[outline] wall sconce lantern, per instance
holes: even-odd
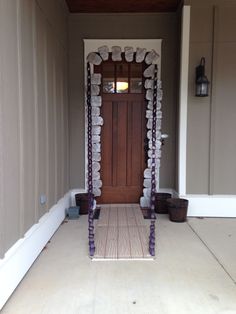
[[[204,97],[208,96],[209,85],[210,83],[205,75],[205,59],[203,56],[201,59],[200,65],[196,67],[196,92],[195,96],[200,97]]]

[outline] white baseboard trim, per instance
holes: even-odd
[[[0,311],[13,292],[27,272],[47,243],[61,224],[65,217],[65,209],[70,206],[71,194],[69,191],[61,200],[51,208],[49,212],[44,215],[37,224],[33,225],[27,232],[22,239],[18,240],[6,253],[3,259],[0,259]]]
[[[178,198],[178,194],[174,189],[168,188],[160,188],[158,191],[158,192],[163,193],[169,193],[173,196],[171,197]]]
[[[157,191],[163,193],[169,193],[173,195],[171,196],[177,198],[179,197],[184,198],[189,200],[188,217],[213,217],[232,218],[236,217],[236,195],[194,195],[190,194],[184,195],[180,195],[176,190],[169,188],[161,188]],[[75,194],[80,193],[86,193],[86,189],[75,189],[71,191],[71,205],[74,206],[75,204]]]
[[[232,218],[236,217],[236,195],[187,195],[183,196],[179,196],[189,200],[188,217],[213,217]]]
[[[194,195],[190,194],[184,195],[180,195],[176,190],[165,188],[167,189],[159,189],[159,193],[160,192],[172,193],[172,197],[188,199],[189,200],[188,213],[188,217],[211,217],[232,218],[236,218],[236,195]]]
[[[170,188],[160,188],[156,191],[159,193],[168,193],[172,195],[172,197],[178,197],[178,195],[176,191]],[[140,199],[140,206],[143,207],[149,207],[150,205],[150,196],[149,198],[144,196],[143,195]]]

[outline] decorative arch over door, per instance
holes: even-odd
[[[149,190],[150,194],[144,195],[142,200],[147,203],[145,205],[151,209],[151,217],[149,243],[149,252],[153,257],[155,254],[155,194],[159,181],[159,174],[161,151],[161,103],[162,97],[161,82],[158,78],[158,66],[157,62],[159,55],[153,48],[149,51],[145,48],[137,48],[135,53],[133,47],[125,46],[124,51],[126,62],[132,62],[134,57],[137,63],[145,61],[148,66],[142,74],[145,78],[146,98],[148,102],[146,113],[147,119],[148,157],[147,167],[144,172],[144,193]],[[106,44],[98,48],[96,52],[93,51],[88,54],[86,59],[87,79],[86,93],[87,139],[87,172],[89,203],[88,227],[89,233],[89,248],[90,256],[94,256],[95,250],[93,215],[93,195],[97,196],[101,195],[102,182],[100,179],[100,173],[101,147],[100,140],[101,128],[103,124],[103,120],[100,114],[100,108],[102,104],[102,100],[100,95],[101,73],[92,73],[91,69],[91,65],[98,65],[109,58],[109,53],[110,49]],[[114,62],[122,60],[122,46],[111,46],[112,58]]]
[[[153,96],[155,63],[158,69],[157,78],[156,131],[155,174],[155,183],[157,191],[159,187],[159,175],[161,152],[161,117],[162,119],[161,104],[162,94],[160,77],[161,59],[161,39],[155,40],[98,40],[84,39],[85,49],[85,63],[86,69],[85,74],[85,82],[87,82],[87,63],[89,63],[91,68],[91,93],[92,115],[92,140],[93,192],[96,197],[101,195],[102,182],[100,175],[101,163],[100,165],[101,157],[101,130],[103,123],[103,119],[100,114],[100,108],[102,104],[102,99],[100,95],[100,87],[102,80],[101,74],[97,73],[93,73],[93,66],[98,65],[107,60],[110,52],[114,62],[121,60],[121,54],[124,53],[126,62],[136,61],[138,63],[145,62],[147,67],[143,74],[145,79],[144,84],[146,91],[147,108],[146,109],[148,148],[148,156],[147,167],[144,171],[143,178],[143,195],[140,199],[140,205],[143,207],[150,207],[151,187],[152,184],[151,179],[152,159],[153,155],[152,150],[152,138]],[[85,164],[86,173],[85,177],[87,182],[87,164]],[[85,162],[87,162],[88,151],[86,150]],[[85,119],[86,123],[85,127],[87,131],[87,119]],[[86,118],[88,112],[85,110]]]

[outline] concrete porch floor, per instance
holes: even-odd
[[[83,216],[77,221],[70,221],[62,225],[45,248],[3,309],[1,314],[44,314],[48,313],[67,314],[167,314],[236,314],[236,219],[220,219],[212,218],[206,219],[189,218],[187,223],[178,224],[170,222],[166,216],[159,216],[157,224],[157,255],[155,261],[109,261],[101,262],[91,261],[87,255],[87,217]]]

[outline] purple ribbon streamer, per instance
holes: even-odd
[[[157,66],[155,63],[154,78],[153,100],[153,110],[152,131],[152,152],[151,179],[151,198],[150,202],[151,218],[150,230],[149,243],[149,252],[151,256],[155,256],[155,217],[156,219],[155,210],[155,204],[156,182],[156,127],[157,105]]]
[[[88,120],[87,137],[87,141],[88,147],[87,145],[88,157],[88,207],[89,205],[88,212],[88,227],[89,237],[88,235],[89,243],[89,253],[91,257],[94,256],[95,250],[94,236],[93,211],[93,205],[94,201],[93,196],[93,184],[92,163],[92,115],[91,94],[91,72],[90,65],[91,64],[87,63],[87,116]]]

